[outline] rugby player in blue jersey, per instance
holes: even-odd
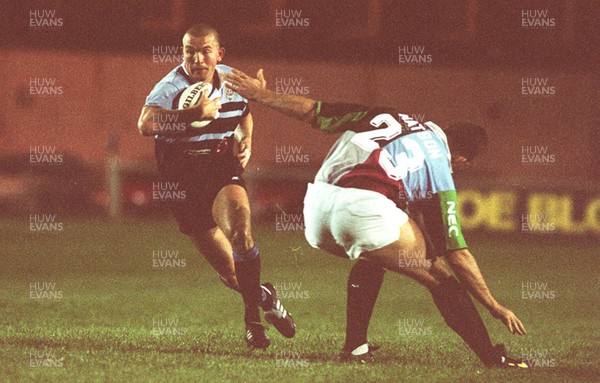
[[[168,202],[181,231],[190,237],[196,247],[217,272],[225,284],[241,293],[245,309],[246,342],[250,348],[266,349],[270,342],[261,323],[260,308],[264,311],[266,321],[273,324],[285,337],[294,337],[295,325],[291,316],[283,307],[271,283],[260,284],[260,255],[251,233],[250,208],[242,173],[250,157],[253,123],[246,99],[224,86],[221,76],[231,70],[228,66],[220,64],[225,54],[218,32],[208,25],[198,24],[190,28],[183,37],[183,62],[158,82],[147,98],[138,121],[138,127],[141,135],[154,137],[156,161],[163,180],[177,186],[178,191],[185,191],[185,198]],[[189,86],[200,81],[212,83],[213,95],[203,95],[197,105],[181,110],[177,109],[180,94]],[[191,122],[205,119],[211,123],[200,129],[192,128]],[[238,126],[240,133],[234,141],[234,132]]]
[[[340,360],[347,361],[369,362],[373,359],[367,341],[367,330],[374,305],[382,283],[385,270],[395,271],[416,280],[431,292],[435,304],[448,325],[464,340],[487,367],[530,368],[526,361],[508,357],[503,345],[493,345],[482,320],[468,294],[472,294],[496,318],[501,319],[511,333],[522,335],[526,333],[524,326],[514,313],[496,301],[488,288],[475,259],[469,250],[461,230],[451,164],[472,160],[487,144],[487,136],[482,128],[469,124],[459,124],[444,131],[432,122],[420,123],[393,108],[368,107],[354,104],[326,103],[292,95],[277,94],[267,89],[262,69],[254,79],[235,69],[225,77],[229,87],[248,99],[257,101],[328,133],[342,133],[326,157],[313,183],[309,184],[304,203],[305,235],[310,245],[340,256],[358,260],[352,268],[348,282],[346,342],[340,354]]]

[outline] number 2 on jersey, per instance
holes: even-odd
[[[395,155],[396,165],[394,164],[390,155],[386,150],[381,150],[379,158],[379,164],[389,177],[394,180],[399,180],[405,177],[410,172],[416,171],[424,166],[425,155],[417,142],[410,138],[406,137],[401,140],[407,152],[401,152]],[[402,135],[403,125],[389,114],[379,114],[372,119],[369,123],[378,129],[357,133],[352,138],[352,142],[359,146],[363,149],[371,152],[380,148],[380,146],[377,141],[391,141],[401,135]],[[407,117],[409,121],[405,121],[405,129],[416,125],[409,123],[414,122],[419,123],[404,115],[399,115],[400,118]],[[388,125],[384,128],[378,128],[383,124]],[[407,153],[410,152],[410,158]],[[407,122],[411,125],[406,124]]]

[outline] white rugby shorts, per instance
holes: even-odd
[[[350,259],[356,259],[364,252],[376,250],[390,244],[399,239],[400,227],[408,221],[408,215],[396,206],[393,202],[383,195],[377,192],[353,188],[344,188],[321,182],[309,183],[304,203],[305,236],[309,244],[313,247],[327,250],[342,247]]]

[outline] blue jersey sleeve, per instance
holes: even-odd
[[[407,195],[408,207],[411,217],[420,216],[420,225],[429,242],[428,248],[433,247],[438,252],[451,251],[468,247],[462,233],[459,217],[457,200],[450,159],[450,153],[445,135],[441,129],[438,131],[429,126],[430,130],[415,133],[399,138],[384,148],[389,151],[395,165],[399,166],[404,162],[408,170],[406,175],[402,180]]]
[[[174,101],[178,95],[180,91],[174,84],[167,82],[159,82],[153,89],[146,99],[145,106],[160,107],[166,109],[176,109],[174,106]]]
[[[430,130],[405,135],[394,140],[384,147],[395,168],[403,169],[402,178],[408,202],[430,198],[432,194],[455,189],[452,174],[449,151],[446,143],[439,135]]]

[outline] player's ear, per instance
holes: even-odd
[[[221,62],[224,57],[225,53],[225,49],[224,47],[220,47],[218,51],[218,53],[217,62]]]

